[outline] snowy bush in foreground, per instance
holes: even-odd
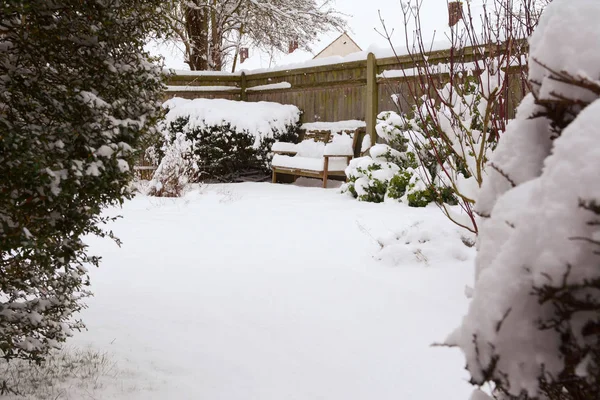
[[[547,8],[530,40],[530,80],[533,91],[521,103],[515,120],[509,124],[492,158],[490,175],[484,182],[477,204],[477,211],[483,216],[478,245],[476,280],[472,302],[460,328],[449,337],[448,344],[459,345],[465,354],[472,382],[479,385],[492,381],[500,398],[579,399],[600,399],[600,64],[600,3],[596,0],[554,0]]]
[[[163,105],[169,110],[161,127],[164,137],[163,156],[151,183],[150,193],[156,195],[174,195],[188,182],[212,181],[231,182],[242,176],[253,173],[264,174],[270,169],[271,145],[276,141],[297,142],[298,138],[300,111],[295,106],[264,102],[252,103],[223,100],[196,99],[192,100],[173,98]]]
[[[143,48],[147,36],[166,24],[157,9],[163,2],[153,0],[143,2],[129,1],[32,0],[0,2],[0,358],[21,358],[38,361],[83,325],[71,317],[84,306],[80,300],[90,294],[85,288],[89,285],[85,264],[97,266],[100,259],[88,254],[82,238],[86,235],[113,236],[99,227],[110,220],[100,213],[107,206],[121,203],[130,195],[126,187],[131,178],[130,167],[140,134],[152,127],[159,113],[163,87],[161,68],[151,63]]]

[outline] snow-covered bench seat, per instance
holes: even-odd
[[[291,175],[295,178],[300,176],[318,178],[323,180],[323,187],[327,186],[328,176],[345,177],[345,170],[352,158],[356,155],[361,155],[368,148],[369,140],[363,140],[365,131],[364,126],[359,126],[354,129],[347,129],[331,132],[331,130],[320,130],[316,131],[306,130],[303,136],[304,140],[297,144],[278,142],[274,143],[272,149],[274,156],[272,162],[272,182],[277,183],[277,174],[284,174]]]

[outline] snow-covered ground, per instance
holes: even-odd
[[[430,346],[443,340],[458,324],[468,305],[463,288],[472,281],[474,249],[463,245],[460,234],[434,206],[419,210],[404,205],[363,203],[339,194],[338,190],[262,183],[197,186],[181,199],[150,198],[141,195],[125,204],[123,210],[109,210],[125,216],[111,227],[124,243],[121,249],[109,240],[88,239],[92,251],[103,256],[102,268],[90,272],[95,296],[88,301],[89,308],[82,315],[90,330],[76,335],[69,345],[108,353],[116,365],[111,378],[85,390],[89,398],[105,399],[316,400],[398,400],[466,400],[471,392],[459,350]],[[86,398],[66,392],[62,398]]]

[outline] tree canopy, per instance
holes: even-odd
[[[331,7],[332,0],[318,1],[312,0],[173,0],[170,7],[172,19],[172,28],[184,44],[186,61],[192,70],[221,70],[227,65],[235,66],[240,46],[254,47],[266,51],[287,51],[290,43],[294,42],[299,48],[306,48],[319,34],[336,29],[340,30],[344,28],[345,22],[341,15]]]

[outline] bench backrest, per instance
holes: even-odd
[[[300,134],[300,141],[309,140],[313,140],[316,142],[330,143],[333,137],[333,136],[330,130],[309,130],[301,129]],[[353,130],[341,130],[336,133],[342,133],[350,135],[353,139],[353,144],[352,146],[355,157],[359,157],[362,155],[361,146],[367,130],[363,127],[361,127]]]
[[[331,139],[331,130],[308,130],[300,129],[300,141],[309,140],[313,140],[316,142],[330,143]]]

